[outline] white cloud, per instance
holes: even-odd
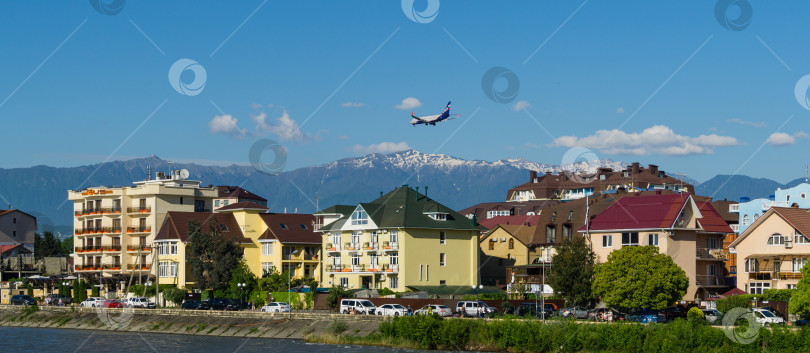
[[[281,141],[304,142],[309,142],[313,137],[311,134],[302,132],[299,127],[298,123],[289,116],[288,112],[284,110],[281,116],[277,119],[275,124],[271,124],[266,121],[267,117],[266,113],[263,112],[251,118],[256,122],[256,131],[270,133],[276,135]]]
[[[340,140],[347,140],[351,139],[351,137],[347,135],[339,135],[337,138]]]
[[[539,149],[540,147],[539,145],[532,143],[528,142],[523,144],[524,147],[534,149]]]
[[[805,139],[810,138],[810,135],[802,131],[801,131],[794,133],[793,136],[798,139]]]
[[[622,107],[618,107],[616,111],[616,113],[622,114],[625,113],[625,109]]]
[[[513,110],[516,111],[520,111],[529,107],[530,105],[530,103],[529,102],[524,100],[520,100],[513,105]]]
[[[669,127],[662,125],[656,125],[637,133],[629,133],[619,130],[599,130],[593,135],[580,138],[573,136],[562,136],[554,140],[552,145],[568,147],[584,147],[599,150],[604,153],[609,154],[641,155],[656,154],[682,156],[686,155],[707,154],[713,153],[712,147],[724,147],[735,146],[739,143],[736,138],[728,136],[721,136],[716,134],[704,135],[693,137],[678,135]]]
[[[732,119],[728,119],[727,122],[734,123],[742,125],[746,125],[754,127],[767,127],[767,124],[763,122],[754,122],[741,120],[741,119],[734,118]]]
[[[341,104],[341,107],[350,108],[356,108],[363,107],[365,104],[361,102],[346,102]]]
[[[786,133],[778,132],[770,135],[765,142],[773,146],[783,146],[792,145],[796,142],[796,138]]]
[[[401,142],[397,143],[393,142],[382,142],[378,144],[373,144],[366,146],[356,145],[352,147],[353,152],[359,155],[366,155],[371,153],[375,153],[384,154],[408,150],[411,149],[407,142]]]
[[[394,106],[394,108],[402,110],[407,110],[417,108],[422,106],[422,103],[417,99],[413,97],[407,97],[401,101],[401,104]]]
[[[236,137],[242,137],[246,135],[247,131],[244,129],[240,129],[237,124],[238,120],[234,117],[230,115],[227,114],[223,115],[216,116],[208,123],[211,133],[219,133],[230,134]]]

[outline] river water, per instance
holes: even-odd
[[[370,346],[309,344],[301,340],[281,339],[198,336],[169,334],[122,332],[64,329],[0,327],[0,351],[5,352],[162,352],[360,352],[368,353],[387,352],[425,352],[422,351]]]

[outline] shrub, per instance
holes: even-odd
[[[327,298],[327,304],[330,309],[334,309],[338,307],[338,300],[341,298],[348,297],[352,294],[340,286],[333,286],[329,291]]]
[[[382,289],[377,289],[377,291],[378,295],[383,296],[385,296],[395,294],[395,292],[388,288],[380,288]]]
[[[742,295],[736,295],[721,299],[717,301],[717,310],[725,314],[729,310],[736,307],[747,308],[751,307],[750,299],[751,301],[754,295],[744,294]]]
[[[33,297],[33,285],[30,283],[28,283],[27,288],[27,295]]]
[[[91,293],[93,297],[99,297],[100,295],[99,291],[99,287],[98,287],[94,285],[92,287],[92,293]]]
[[[513,312],[514,308],[514,307],[511,302],[507,301],[505,301],[501,303],[501,307],[503,308],[504,314],[509,314]]]
[[[175,287],[167,288],[162,291],[164,299],[176,305],[181,305],[184,300],[186,296],[186,291]]]
[[[698,323],[699,322],[705,322],[705,316],[703,312],[698,308],[697,307],[693,307],[688,310],[687,315],[687,321],[692,322]]]
[[[328,325],[327,330],[328,332],[334,335],[338,335],[344,332],[348,329],[348,325],[345,323],[336,319],[332,319],[334,320]]]

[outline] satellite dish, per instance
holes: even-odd
[[[183,179],[187,179],[189,176],[189,171],[186,169],[181,169],[179,172],[180,178]]]

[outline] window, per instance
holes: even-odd
[[[716,276],[717,274],[717,269],[716,265],[712,264],[711,264],[707,266],[707,274],[711,276]]]
[[[446,280],[440,280],[440,286],[446,286]]]
[[[488,250],[494,250],[494,247],[495,241],[492,240],[494,239],[490,239],[488,248],[490,249]]]
[[[341,238],[340,234],[333,234],[332,237],[332,246],[336,248],[336,249],[340,249],[340,246]]]
[[[333,257],[333,266],[334,266],[336,270],[338,270],[343,267],[341,267],[341,260],[340,256],[335,256],[337,257]]]
[[[786,287],[786,289],[796,289],[797,285],[795,284],[787,284]]]
[[[657,246],[659,245],[659,238],[657,233],[650,233],[652,234],[648,234],[648,245]]]
[[[271,256],[273,253],[273,243],[271,242],[263,242],[265,243],[261,243],[261,255],[264,256]]]
[[[12,231],[13,238],[14,237],[16,237],[16,231]]]
[[[742,221],[742,225],[745,226],[749,224],[749,217],[747,214],[743,216]]]
[[[422,281],[423,279],[423,266],[421,263],[419,266],[419,281]]]
[[[272,272],[273,268],[273,263],[271,262],[263,262],[262,261],[261,266],[262,275],[264,278],[265,274],[269,274],[268,275]]]
[[[775,233],[770,236],[767,241],[767,245],[772,246],[784,245],[784,237],[780,235],[782,234]]]
[[[378,257],[375,253],[371,253],[370,256],[369,265],[370,263],[371,268],[377,268],[379,261],[378,262]]]
[[[224,200],[224,204],[225,206],[229,205],[229,200]]]
[[[168,277],[168,262],[159,262],[158,270],[160,278],[161,277]]]
[[[440,253],[440,266],[446,266],[446,253]]]
[[[178,251],[178,246],[177,242],[171,242],[169,245],[169,254],[172,255],[177,255]]]
[[[759,272],[758,269],[758,260],[756,259],[750,258],[752,259],[746,259],[745,264],[745,272],[748,273],[752,273]]]
[[[392,252],[389,256],[389,264],[392,265],[398,265],[398,253],[396,252]]]
[[[796,230],[795,229],[794,240],[794,244],[810,244],[810,239],[809,239],[805,236]]]
[[[182,206],[183,202],[183,197],[179,197],[179,204],[181,204]]]
[[[357,231],[353,232],[352,231],[351,240],[351,244],[355,247],[360,246],[358,245],[360,242],[360,236],[361,232],[355,232]]]
[[[390,277],[390,283],[389,287],[392,288],[398,288],[398,277],[394,276],[395,277]]]
[[[717,249],[718,247],[718,239],[716,238],[707,238],[706,241],[706,247],[709,249]]]
[[[447,214],[445,213],[429,213],[428,216],[433,219],[439,221],[446,221],[447,219]]]
[[[216,207],[220,207],[220,200],[215,200],[215,205]]]
[[[771,286],[769,282],[751,282],[749,288],[749,294],[761,294],[766,290],[771,288]]]
[[[368,223],[368,217],[365,211],[361,209],[357,209],[352,213],[351,220],[351,225],[367,225]]]
[[[608,248],[612,247],[612,235],[602,235],[602,247],[604,248]]]
[[[446,244],[446,233],[443,231],[441,231],[439,235],[440,244]]]
[[[158,254],[161,255],[167,255],[168,253],[168,243],[162,242],[158,244]]]
[[[508,249],[514,249],[514,239],[510,238],[508,242]]]
[[[800,196],[803,200],[804,199],[806,198],[806,193],[801,193]]]
[[[573,218],[574,211],[572,210],[570,210],[567,218],[567,221],[571,221]]]
[[[510,215],[510,211],[508,210],[495,210],[491,211],[488,211],[487,214],[487,219],[492,218],[500,216],[508,216]]]
[[[390,231],[389,239],[391,243],[398,243],[398,231]]]
[[[562,227],[563,235],[563,239],[568,241],[572,240],[572,226],[569,224],[564,224]]]
[[[354,267],[359,266],[359,255],[357,254],[352,254],[351,257],[351,265]]]
[[[343,277],[341,278],[340,279],[340,286],[346,288],[348,287],[348,279],[349,278]]]
[[[287,224],[281,223],[280,222],[279,227],[283,230],[288,230],[287,226],[285,225]]]
[[[229,230],[227,226],[227,225],[223,224],[225,223],[220,223],[219,225],[220,231],[225,232]]]
[[[792,261],[792,272],[800,272],[802,268],[806,265],[807,262],[807,258],[793,258]]]
[[[553,225],[548,225],[546,228],[546,243],[554,243],[556,240],[556,227]]]
[[[14,224],[18,223],[16,222],[17,220],[15,216],[13,219],[13,224]]]
[[[638,233],[636,232],[625,232],[627,233],[622,233],[622,246],[638,246],[639,244]]]
[[[178,263],[176,262],[171,262],[170,265],[170,277],[172,277],[176,278],[178,275]]]
[[[306,230],[308,229],[306,225],[302,224],[299,224],[299,226],[301,229],[302,230]]]

